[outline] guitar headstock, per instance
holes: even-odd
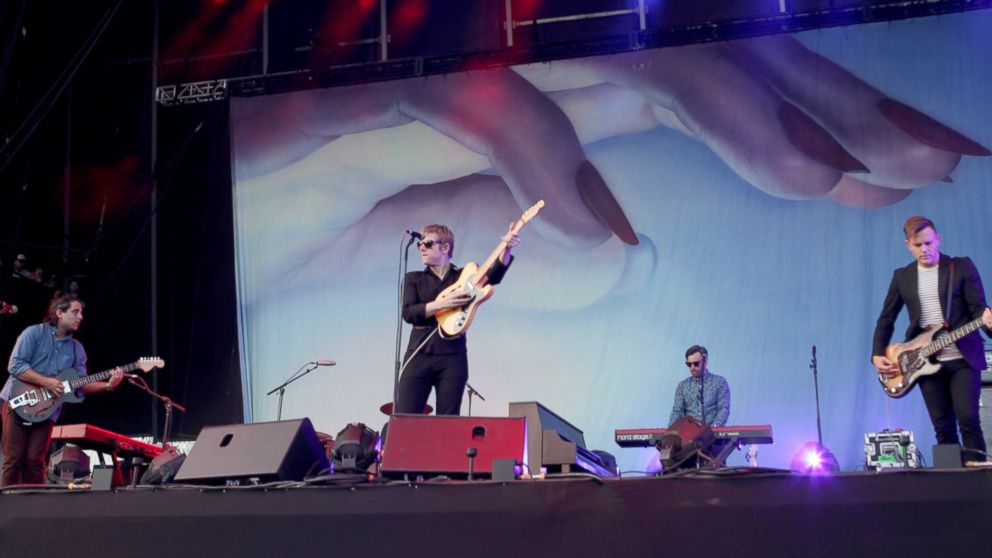
[[[141,357],[135,363],[138,369],[142,370],[144,372],[148,372],[154,369],[164,367],[164,360],[159,357]]]
[[[522,225],[527,223],[534,218],[545,205],[544,199],[541,199],[525,211],[522,215],[520,219],[520,224]]]

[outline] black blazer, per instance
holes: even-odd
[[[939,262],[938,281],[941,309],[953,330],[981,316],[987,306],[981,278],[972,261],[966,257],[953,257],[941,254]],[[876,324],[873,341],[873,356],[884,355],[892,336],[896,319],[903,306],[907,307],[910,323],[906,333],[906,340],[910,340],[924,331],[919,323],[922,311],[918,293],[917,261],[904,267],[895,270],[880,314]],[[956,345],[971,368],[978,370],[986,370],[983,345],[980,334],[976,331],[956,341]],[[952,260],[954,264],[953,286],[949,316],[946,307],[948,283]]]

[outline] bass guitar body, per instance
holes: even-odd
[[[915,338],[905,343],[892,344],[887,347],[885,356],[898,365],[900,372],[894,376],[879,375],[879,379],[886,394],[893,398],[900,398],[907,394],[921,377],[936,373],[940,368],[940,363],[935,361],[935,355],[928,357],[923,349],[927,348],[932,342],[935,335],[941,329],[941,325],[933,325]]]
[[[447,338],[456,337],[463,334],[471,324],[480,305],[491,297],[494,292],[494,286],[487,284],[480,287],[476,284],[480,273],[480,267],[473,262],[469,262],[463,269],[457,281],[442,292],[441,296],[453,292],[464,292],[472,297],[469,303],[461,307],[442,310],[435,315],[438,322],[441,336]]]

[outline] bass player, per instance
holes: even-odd
[[[45,388],[57,397],[62,395],[63,383],[54,377],[63,370],[73,368],[81,377],[86,375],[86,354],[81,343],[73,337],[82,322],[84,304],[76,295],[66,295],[57,300],[51,307],[47,322],[30,326],[23,331],[18,338],[9,361],[10,377],[0,393],[2,404],[2,447],[3,453],[1,486],[6,487],[18,484],[39,484],[44,482],[47,452],[50,444],[54,422],[58,417],[58,411],[48,420],[37,423],[23,422],[9,405],[15,379]],[[90,383],[81,388],[85,394],[113,391],[122,380],[123,370],[116,368],[106,382]]]
[[[895,322],[903,306],[907,307],[910,323],[905,339],[910,340],[924,332],[929,326],[943,324],[948,331],[960,327],[967,322],[981,318],[988,334],[992,335],[992,312],[987,306],[981,278],[970,258],[942,255],[939,250],[941,239],[932,220],[921,216],[912,216],[904,223],[905,245],[914,258],[914,262],[895,270],[874,333],[872,363],[880,375],[891,377],[901,374],[898,364],[886,356],[886,348],[892,337]],[[980,371],[986,368],[981,337],[975,330],[946,347],[935,356],[941,368],[935,373],[920,377],[918,381],[939,444],[963,444],[962,459],[966,465],[976,465],[987,460],[986,446],[979,419]]]

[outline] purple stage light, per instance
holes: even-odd
[[[823,464],[821,456],[818,451],[814,450],[807,450],[804,455],[804,461],[807,467],[811,469],[821,469]]]
[[[808,442],[801,447],[792,460],[790,468],[794,471],[803,473],[818,474],[835,471],[839,471],[839,465],[836,459],[830,451],[825,447],[816,442]]]

